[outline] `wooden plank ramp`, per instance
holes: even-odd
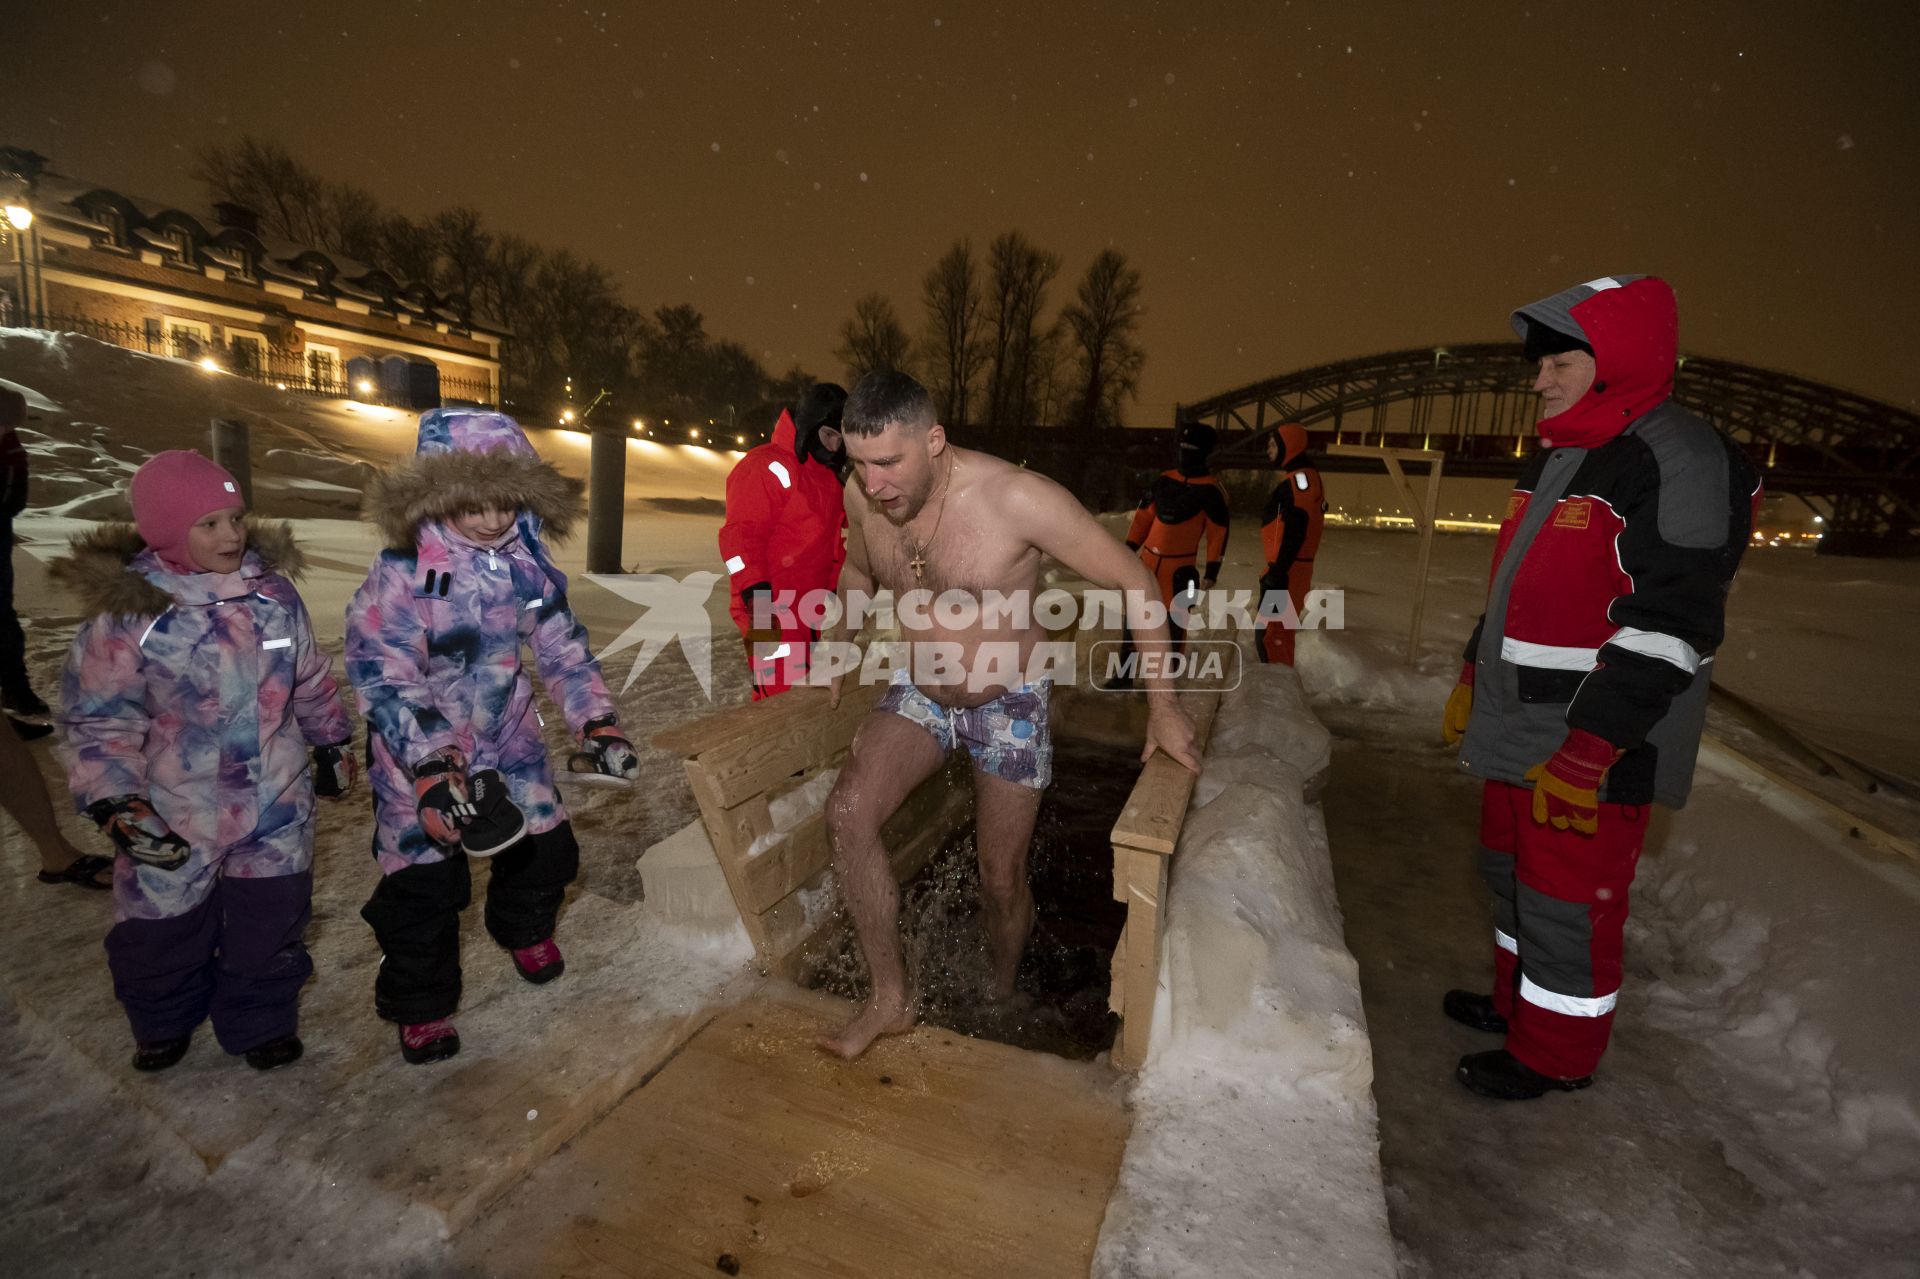
[[[859,1062],[843,1063],[815,1047],[814,1036],[850,1015],[850,1006],[832,997],[773,981],[707,1026],[649,1080],[500,1202],[456,1241],[455,1252],[479,1272],[500,1276],[788,1276],[857,1279],[917,1275],[1010,1277],[1086,1275],[1129,1128],[1119,1078],[1102,1065],[1072,1062],[926,1026],[879,1042]]]

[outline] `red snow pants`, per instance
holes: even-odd
[[[1520,1062],[1546,1075],[1567,1080],[1592,1074],[1606,1047],[1622,977],[1622,943],[1631,883],[1643,845],[1649,810],[1645,806],[1599,805],[1597,832],[1589,837],[1533,821],[1531,788],[1488,780],[1483,788],[1478,867],[1491,893],[1495,934],[1493,1003],[1510,1024],[1505,1048]]]

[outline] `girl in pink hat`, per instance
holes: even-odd
[[[313,969],[303,941],[310,914],[314,795],[340,797],[354,782],[350,722],[292,579],[302,563],[288,526],[250,523],[237,483],[228,472],[193,451],[157,453],[136,472],[129,491],[136,524],[108,525],[75,539],[72,554],[54,569],[90,606],[70,652],[61,693],[64,754],[77,807],[100,824],[118,851],[113,884],[114,921],[106,940],[110,971],[136,1040],[135,1069],[163,1070],[182,1059],[195,1027],[210,1017],[220,1046],[264,1071],[298,1059],[297,993]]]

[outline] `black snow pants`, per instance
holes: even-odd
[[[413,865],[383,876],[360,914],[372,927],[384,955],[375,980],[375,1008],[380,1017],[403,1024],[417,1024],[452,1016],[462,994],[459,943],[460,913],[471,900],[470,858],[459,853],[444,861]],[[577,875],[579,852],[570,824],[565,821],[551,831],[530,835],[516,846],[491,859],[484,921],[488,932],[499,945],[511,951],[552,937],[565,889]]]

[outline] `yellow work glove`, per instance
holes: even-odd
[[[1524,778],[1534,786],[1531,816],[1536,823],[1591,836],[1597,832],[1598,803],[1597,794],[1609,769],[1622,753],[1609,742],[1583,730],[1573,729],[1553,757],[1527,771]]]
[[[1456,745],[1462,740],[1470,719],[1473,701],[1474,668],[1472,663],[1465,663],[1459,681],[1449,695],[1444,708],[1442,731],[1443,741],[1448,745]]]

